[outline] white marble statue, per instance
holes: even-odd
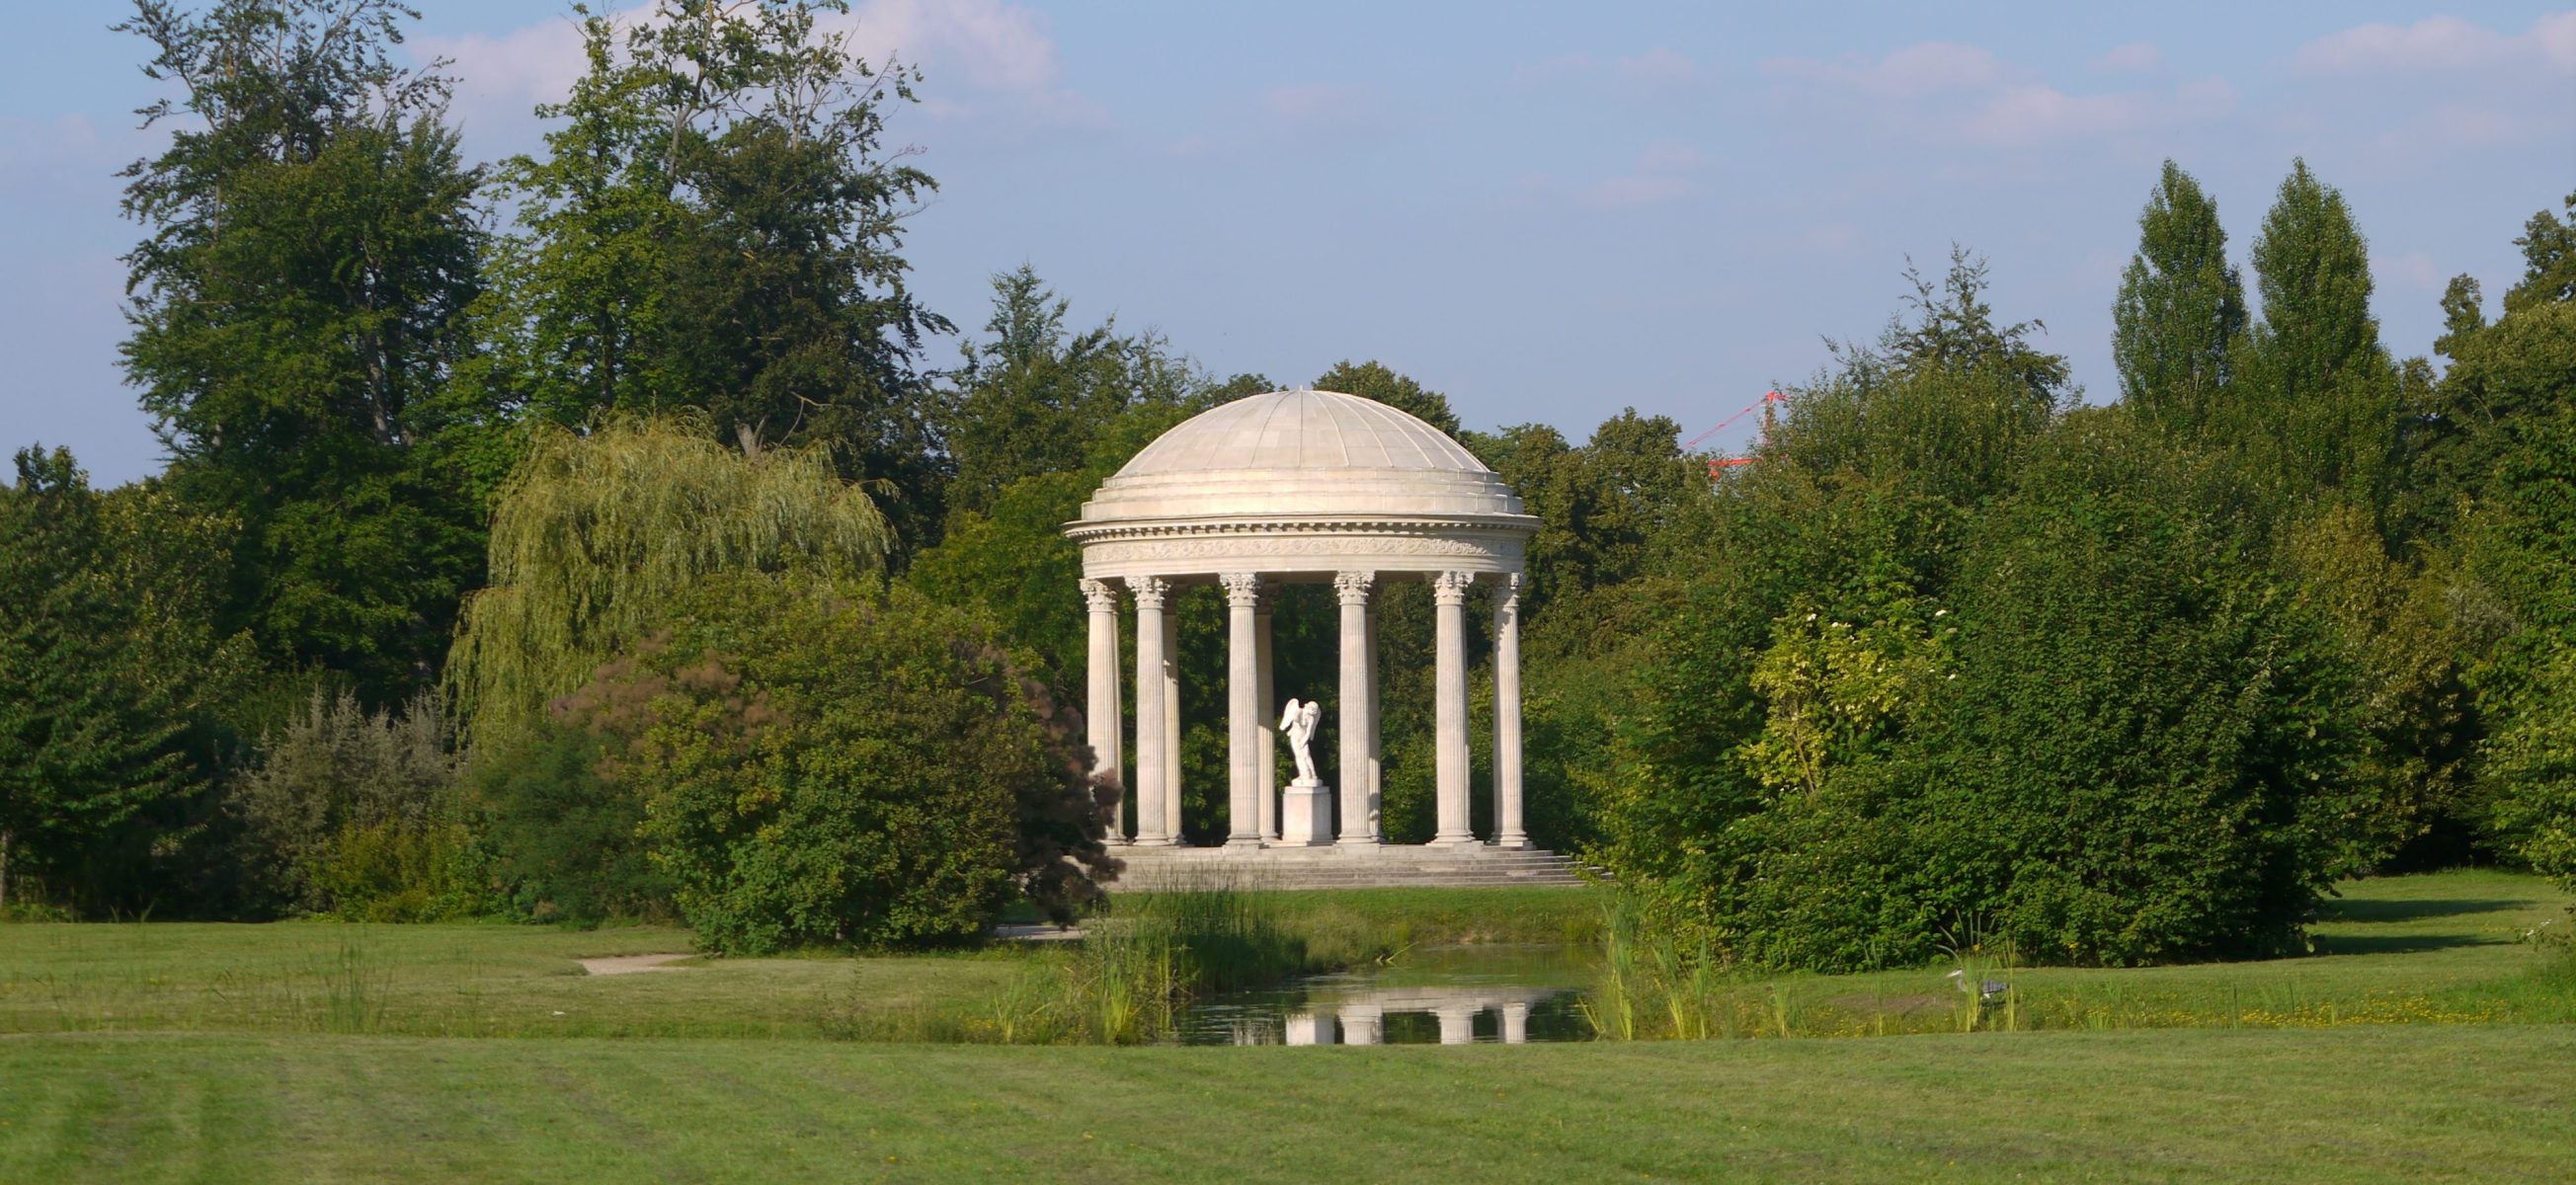
[[[1320,704],[1314,701],[1301,702],[1292,696],[1286,701],[1278,728],[1288,736],[1297,772],[1297,783],[1313,784],[1319,782],[1310,751],[1310,743],[1320,718]]]

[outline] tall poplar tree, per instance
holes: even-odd
[[[178,92],[141,109],[147,127],[169,128],[167,148],[128,167],[123,211],[149,231],[128,256],[131,335],[123,346],[123,363],[172,458],[168,481],[182,499],[242,521],[228,616],[251,627],[272,664],[346,671],[375,699],[394,698],[429,681],[460,593],[477,580],[481,548],[475,510],[455,476],[422,445],[456,416],[439,395],[466,342],[461,313],[477,288],[476,171],[461,163],[455,132],[444,124],[448,79],[391,62],[410,10],[389,0],[228,0],[186,15],[165,0],[143,0],[119,29],[145,38],[152,54],[144,73]]]
[[[2166,160],[2156,189],[2140,216],[2141,243],[2123,275],[2114,310],[2114,353],[2124,400],[2167,425],[2190,431],[2208,422],[2227,380],[2229,347],[2245,328],[2247,316],[2240,274],[2226,259],[2226,239],[2214,201],[2174,161]]]
[[[2321,183],[2300,159],[2283,183],[2251,249],[2262,313],[2240,356],[2241,369],[2251,369],[2257,397],[2239,402],[2255,419],[2241,430],[2270,446],[2273,467],[2296,497],[2332,487],[2375,507],[2388,493],[2383,487],[2394,445],[2397,413],[2395,376],[2369,307],[2373,287],[2365,242],[2340,191]]]

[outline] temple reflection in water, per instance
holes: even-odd
[[[1247,1013],[1230,1019],[1233,1045],[1369,1045],[1428,1042],[1422,1021],[1435,1023],[1439,1044],[1470,1044],[1480,1039],[1518,1045],[1530,1041],[1532,1015],[1564,1002],[1573,994],[1563,987],[1487,986],[1416,986],[1380,988],[1332,993],[1274,1013]]]

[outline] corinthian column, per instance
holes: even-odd
[[[1117,611],[1119,595],[1116,587],[1105,581],[1087,578],[1079,582],[1088,607],[1088,700],[1086,708],[1087,739],[1094,753],[1092,773],[1116,788],[1118,796],[1106,839],[1111,843],[1124,843],[1127,835],[1127,796],[1122,772],[1119,652]]]
[[[1436,793],[1437,827],[1432,846],[1459,846],[1476,843],[1469,824],[1469,795],[1470,767],[1463,607],[1473,580],[1473,573],[1452,571],[1438,573],[1433,582],[1436,611]]]
[[[1495,734],[1493,756],[1496,846],[1509,849],[1530,847],[1524,823],[1522,768],[1522,730],[1519,658],[1519,597],[1524,577],[1516,573],[1505,576],[1495,596],[1494,663],[1495,692],[1494,713]]]
[[[1259,742],[1258,646],[1255,613],[1260,597],[1260,579],[1256,573],[1226,573],[1220,579],[1227,599],[1229,651],[1228,696],[1229,811],[1227,847],[1258,848],[1262,839],[1259,817]]]
[[[1375,574],[1366,571],[1337,573],[1334,584],[1339,606],[1340,667],[1338,696],[1339,782],[1339,844],[1375,846],[1380,840],[1368,802],[1370,760],[1373,749],[1374,720],[1370,711],[1373,673],[1369,646],[1369,601]]]
[[[1135,600],[1137,619],[1137,705],[1136,782],[1137,828],[1134,843],[1145,846],[1169,846],[1173,841],[1173,818],[1168,808],[1166,739],[1167,691],[1165,679],[1167,632],[1165,606],[1171,585],[1159,577],[1137,577],[1127,581]]]

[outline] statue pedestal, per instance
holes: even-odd
[[[1283,793],[1279,817],[1280,829],[1279,846],[1322,846],[1332,843],[1332,795],[1316,778],[1297,778]]]

